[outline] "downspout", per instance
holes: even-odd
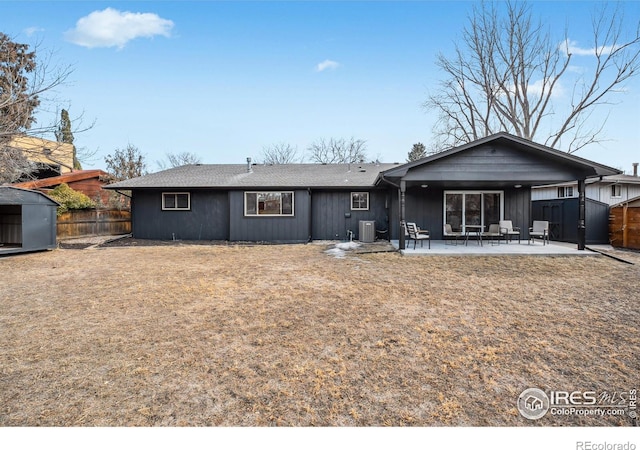
[[[585,178],[578,180],[579,211],[578,212],[578,235],[577,233],[578,241],[577,245],[578,250],[584,250],[586,245],[586,211],[585,188]]]
[[[313,220],[312,201],[312,189],[308,187],[307,192],[308,190],[309,200],[309,215],[308,236],[308,242],[311,243],[312,241]]]
[[[115,192],[119,194],[129,198],[130,198],[131,200],[132,196],[128,195],[123,192],[116,189]]]
[[[399,193],[400,195],[400,224],[405,223],[406,203],[405,192],[406,194],[406,181],[401,180]],[[404,229],[400,227],[399,240],[399,249],[403,251],[406,247],[405,240],[405,236]]]
[[[401,225],[405,219],[405,200],[406,182],[403,180],[401,180],[400,185],[394,183],[389,180],[383,175],[381,173],[381,179],[385,182],[398,189],[399,211],[399,249],[404,251],[405,247],[405,236],[404,231]]]

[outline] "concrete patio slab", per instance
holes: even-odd
[[[506,243],[502,242],[498,245],[486,240],[481,246],[477,241],[469,241],[467,245],[461,241],[456,245],[446,241],[432,240],[430,250],[426,241],[421,248],[419,241],[414,251],[412,242],[406,244],[407,249],[399,251],[402,254],[408,256],[450,255],[455,256],[494,256],[517,255],[562,256],[598,256],[598,253],[587,250],[577,250],[577,245],[568,243],[554,242],[544,245],[538,241],[532,244],[528,244],[527,241]],[[395,248],[399,249],[399,243],[396,239],[390,242]]]

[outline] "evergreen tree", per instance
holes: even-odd
[[[74,169],[82,170],[81,164],[77,157],[77,153],[75,145],[73,144],[74,138],[71,125],[71,122],[68,111],[66,109],[62,109],[61,113],[60,122],[58,128],[55,132],[55,135],[58,142],[72,144],[73,146],[73,165]]]
[[[425,145],[419,142],[415,144],[414,144],[411,151],[409,152],[408,153],[407,162],[410,162],[418,160],[427,156]]]

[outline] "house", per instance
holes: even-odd
[[[40,192],[27,190],[8,186],[0,186],[0,255],[51,249],[56,248],[56,211],[58,203]]]
[[[34,170],[31,176],[36,179],[41,178],[56,176],[73,171],[73,154],[74,146],[71,144],[53,141],[32,136],[22,135],[17,135],[10,138],[6,146],[20,149],[27,159],[33,164]]]
[[[41,191],[45,193],[63,183],[65,183],[72,189],[83,193],[93,200],[97,202],[105,205],[109,203],[110,191],[104,190],[103,187],[112,181],[112,177],[107,173],[101,170],[78,170],[71,172],[67,172],[62,175],[12,184],[13,186],[28,189],[33,189]]]
[[[627,200],[635,197],[640,196],[640,177],[638,174],[638,163],[633,163],[633,175],[620,174],[587,180],[585,194],[586,198],[604,203],[610,206]],[[533,187],[532,192],[532,201],[549,200],[560,200],[564,199],[577,198],[578,194],[576,180],[570,182]]]
[[[619,174],[588,179],[585,186],[587,234],[587,244],[608,244],[610,240],[609,231],[609,207],[640,195],[640,176],[638,176],[638,163],[633,164],[633,175]],[[552,239],[570,242],[576,242],[577,238],[576,218],[578,213],[578,196],[577,181],[532,187],[532,209],[539,217],[550,222],[550,234]]]
[[[388,228],[389,189],[385,186],[375,186],[379,171],[395,167],[399,164],[300,164],[270,165],[252,164],[249,159],[247,164],[212,165],[200,164],[179,167],[108,185],[108,189],[131,191],[132,233],[137,238],[160,239],[255,241],[284,242],[307,242],[312,239],[345,239],[349,230],[357,236],[359,220],[374,220],[379,228]]]
[[[377,229],[389,229],[391,239],[398,239],[403,250],[405,237],[400,228],[402,219],[415,222],[432,231],[432,239],[442,239],[443,224],[448,223],[462,231],[473,225],[485,226],[506,218],[525,231],[536,217],[531,214],[531,186],[579,180],[579,191],[584,194],[585,179],[620,174],[618,170],[505,133],[500,133],[406,164],[326,164],[246,165],[188,165],[108,185],[108,189],[132,191],[132,228],[134,237],[154,239],[218,239],[234,241],[303,242],[321,239],[344,239],[349,231],[357,233],[359,221],[375,221]],[[577,246],[584,248],[584,214],[579,219],[583,235]]]

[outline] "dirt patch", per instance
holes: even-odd
[[[628,416],[547,416],[535,422],[522,418],[516,408],[516,400],[523,389],[620,391],[638,387],[640,336],[636,325],[640,322],[640,266],[624,264],[607,258],[501,257],[403,257],[396,253],[348,254],[338,259],[326,254],[327,245],[188,245],[184,243],[51,251],[0,259],[0,268],[4,281],[0,294],[0,426],[265,426],[269,425],[324,426],[567,426],[633,425]]]

